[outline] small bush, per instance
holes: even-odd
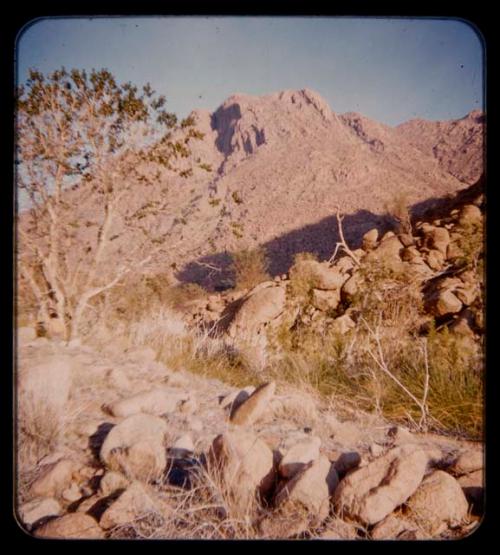
[[[412,234],[411,212],[409,206],[409,199],[407,193],[403,192],[398,192],[393,198],[385,207],[386,211],[396,222],[396,227],[395,231],[398,233]]]
[[[271,279],[268,270],[268,260],[266,252],[263,248],[257,248],[253,249],[246,249],[232,254],[232,267],[234,274],[234,286],[236,290],[249,289],[264,281]]]
[[[302,262],[310,260],[317,261],[317,257],[313,254],[308,252],[302,252],[295,255],[293,264],[289,271],[290,285],[290,295],[298,300],[301,305],[305,305],[309,304],[312,292],[313,276],[308,267],[302,264]]]

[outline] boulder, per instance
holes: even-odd
[[[399,239],[405,248],[410,247],[415,244],[415,240],[413,236],[411,234],[407,233],[401,233],[397,235]]]
[[[443,256],[443,260],[446,258],[448,246],[450,243],[450,235],[447,229],[440,227],[436,227],[424,234],[424,246],[429,249],[434,249],[440,252]]]
[[[351,302],[359,290],[360,282],[361,281],[359,276],[357,273],[353,273],[353,275],[347,279],[343,286],[341,290],[342,299],[347,302]]]
[[[273,453],[266,443],[251,432],[240,429],[234,429],[218,436],[214,440],[208,454],[209,472],[219,481],[224,490],[228,492],[232,514],[236,518],[244,516],[253,511],[258,497],[266,496],[274,485],[275,475]]]
[[[299,275],[308,277],[311,288],[326,290],[333,290],[340,289],[348,277],[349,276],[345,275],[335,266],[331,267],[327,262],[321,262],[307,259],[309,260],[301,260],[295,263],[292,271]]]
[[[99,483],[99,493],[104,496],[107,496],[112,494],[118,490],[125,489],[129,485],[130,481],[122,474],[118,472],[112,471],[107,471],[101,479]]]
[[[365,466],[351,472],[342,480],[335,493],[334,500],[338,513],[366,524],[375,524],[381,521],[397,507],[406,501],[416,490],[423,478],[427,463],[427,457],[424,451],[412,445],[405,445],[390,450],[383,456]]]
[[[62,499],[70,503],[77,501],[82,498],[82,493],[80,488],[76,482],[72,482],[70,486],[63,491],[61,495]]]
[[[289,449],[286,452],[280,462],[279,467],[279,472],[282,477],[290,479],[296,474],[305,468],[307,464],[318,459],[320,452],[321,441],[319,437],[313,436],[297,443]]]
[[[325,523],[324,530],[317,539],[330,540],[352,540],[357,539],[358,535],[356,527],[351,523],[346,522],[337,518],[335,518]]]
[[[337,472],[326,456],[321,455],[318,459],[309,463],[299,472],[278,489],[274,499],[274,504],[281,514],[290,515],[291,519],[295,514],[299,515],[305,511],[309,518],[309,525],[318,525],[328,517],[331,496],[337,487],[339,480]]]
[[[235,408],[231,413],[230,420],[232,424],[243,425],[251,425],[259,419],[265,411],[274,395],[276,386],[275,382],[269,382],[258,387],[249,398]]]
[[[407,507],[413,519],[432,534],[437,534],[441,532],[448,526],[457,526],[464,522],[467,516],[468,508],[468,503],[460,485],[455,478],[443,471],[437,470],[425,478],[414,494],[407,500]]]
[[[350,471],[356,468],[360,465],[361,461],[361,457],[359,453],[355,451],[351,451],[342,453],[335,462],[335,468],[339,476],[342,477]]]
[[[340,302],[340,289],[332,290],[327,291],[319,289],[312,289],[312,305],[316,308],[321,311],[326,312],[330,310],[335,310],[338,306]]]
[[[370,535],[373,540],[391,540],[396,539],[406,532],[415,531],[415,525],[408,521],[402,518],[392,514],[391,514],[376,525],[373,529]]]
[[[376,246],[379,234],[378,230],[375,227],[364,234],[362,240],[362,246],[363,250],[368,251],[372,250]]]
[[[454,293],[461,302],[465,305],[470,305],[474,302],[477,297],[478,292],[476,287],[472,286],[464,286],[466,285],[455,288]]]
[[[472,204],[468,204],[463,206],[460,211],[458,220],[459,224],[464,226],[474,224],[480,224],[482,221],[482,213],[480,209],[476,206]]]
[[[128,417],[111,429],[103,443],[100,452],[101,461],[109,469],[122,472],[128,477],[144,480],[154,479],[162,473],[166,465],[166,456],[165,447],[167,431],[167,423],[159,417],[143,414],[137,414]]]
[[[182,402],[188,399],[188,394],[174,391],[166,387],[157,387],[155,388],[112,403],[105,406],[105,410],[110,414],[117,417],[125,417],[136,414],[141,413],[156,415],[160,415],[175,411],[180,406]]]
[[[448,470],[456,476],[460,476],[474,472],[483,468],[484,464],[484,457],[482,449],[469,449],[459,454],[459,455]]]
[[[144,486],[138,482],[133,482],[127,488],[105,511],[102,515],[100,521],[100,526],[105,530],[128,524],[136,521],[140,519],[144,520],[153,519],[160,521],[163,519],[165,507],[160,505],[148,492]]]
[[[94,518],[84,513],[77,512],[67,514],[49,521],[35,530],[35,537],[48,538],[73,539],[104,539],[104,533]]]
[[[343,274],[347,273],[348,272],[354,268],[354,263],[351,257],[349,256],[343,256],[335,262],[334,266]]]
[[[403,261],[410,262],[421,261],[423,260],[419,250],[414,246],[410,246],[405,248],[404,248],[402,252],[401,253],[401,258]]]
[[[438,271],[442,270],[445,262],[445,256],[439,251],[435,249],[431,249],[426,253],[425,257],[425,261],[429,267],[433,270]]]
[[[337,318],[336,317],[332,325],[332,330],[337,332],[343,335],[349,331],[355,328],[356,324],[348,314],[345,314]]]
[[[47,497],[43,498],[37,498],[20,506],[19,511],[19,516],[22,522],[30,529],[33,524],[42,519],[52,516],[58,516],[61,511],[61,507],[56,499]]]
[[[240,336],[253,335],[259,332],[261,327],[278,317],[283,311],[285,306],[286,294],[285,288],[281,286],[275,287],[267,287],[256,292],[247,297],[237,311],[228,328],[228,335],[234,338]]]
[[[223,398],[220,403],[220,407],[224,409],[228,408],[232,410],[239,406],[242,402],[246,401],[255,390],[255,386],[248,386],[241,390],[235,390]]]
[[[460,312],[463,306],[461,302],[453,292],[449,290],[442,290],[436,292],[429,304],[429,311],[435,316],[443,316]]]
[[[34,496],[45,497],[54,497],[61,496],[62,492],[71,485],[73,474],[77,471],[78,467],[74,461],[67,459],[61,459],[58,461],[48,465],[43,465],[41,474],[33,483],[30,490]]]
[[[387,264],[392,265],[393,262],[400,262],[400,254],[404,248],[403,245],[397,236],[393,235],[386,237],[386,234],[376,249],[375,249],[366,255],[366,261],[378,261]]]
[[[479,516],[482,515],[484,508],[484,477],[483,470],[478,470],[471,473],[460,476],[457,480],[461,487],[466,497],[472,508],[472,514]]]

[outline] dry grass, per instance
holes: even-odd
[[[261,247],[257,248],[243,250],[232,254],[232,267],[234,274],[234,289],[238,291],[242,290],[249,289],[264,281],[272,279],[268,272],[269,263],[265,250]]]

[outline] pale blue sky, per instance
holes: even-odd
[[[348,18],[262,17],[158,17],[154,18],[122,18],[48,19],[36,21],[20,34],[17,53],[19,83],[25,82],[30,66],[47,73],[62,66],[88,69],[106,67],[122,82],[130,80],[139,86],[149,81],[157,91],[167,96],[167,108],[184,118],[194,108],[216,109],[227,97],[236,92],[258,95],[285,89],[309,88],[318,91],[336,112],[355,111],[393,126],[414,117],[430,119],[452,119],[462,117],[472,110],[483,108],[483,54],[481,41],[471,26],[458,20]]]

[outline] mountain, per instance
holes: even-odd
[[[483,171],[484,159],[484,131],[485,115],[480,111],[476,110],[471,112],[463,118],[458,120],[432,122],[420,119],[414,119],[400,125],[396,129],[398,134],[424,153],[435,158],[443,169],[465,183],[470,184],[476,182]]]
[[[286,270],[296,252],[311,250],[326,258],[331,254],[336,242],[336,222],[332,218],[338,206],[344,214],[353,215],[345,220],[346,237],[354,242],[373,225],[383,225],[386,209],[398,194],[404,193],[410,205],[461,190],[481,173],[483,117],[475,111],[459,122],[409,122],[407,126],[390,127],[356,113],[336,114],[316,92],[305,89],[298,91],[286,91],[259,97],[240,94],[231,96],[213,113],[197,111],[192,114],[206,137],[195,156],[205,155],[214,168],[214,177],[206,183],[210,198],[226,208],[209,237],[214,252],[232,251],[263,243],[272,255],[274,273]],[[204,274],[203,269],[191,266],[183,278],[201,280]]]
[[[192,154],[180,163],[187,169],[196,165],[192,176],[185,179],[166,171],[153,177],[152,184],[137,187],[122,202],[122,208],[131,212],[162,205],[167,206],[160,218],[150,215],[140,222],[157,227],[157,233],[170,232],[168,254],[152,271],[164,272],[175,262],[180,281],[195,281],[211,287],[219,285],[228,275],[213,268],[227,268],[231,252],[262,245],[270,255],[272,274],[286,272],[297,252],[314,251],[321,259],[330,258],[338,239],[335,214],[338,208],[344,215],[344,233],[350,244],[356,246],[364,232],[375,226],[381,229],[388,226],[387,207],[403,194],[408,204],[421,206],[430,199],[442,197],[463,189],[482,172],[482,142],[484,116],[475,111],[461,120],[446,122],[411,121],[397,127],[388,126],[356,113],[337,114],[317,92],[304,89],[284,91],[259,97],[242,94],[231,95],[214,113],[198,109],[191,114],[204,138],[191,144]],[[71,204],[78,206],[73,225],[82,248],[89,249],[94,241],[98,221],[105,217],[97,199],[93,205],[78,202],[79,188],[67,194],[77,196]],[[115,217],[112,231],[114,251],[102,259],[113,267],[119,259],[120,253],[129,252],[140,236],[120,235],[120,220]]]

